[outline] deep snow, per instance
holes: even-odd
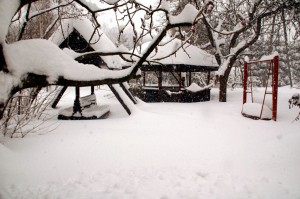
[[[49,133],[47,129],[21,139],[0,138],[0,198],[22,198],[26,199],[43,198],[84,199],[97,198],[177,199],[175,198],[236,199],[252,198],[259,199],[300,199],[300,122],[292,122],[299,111],[298,107],[288,110],[288,98],[300,90],[286,88],[279,88],[278,122],[247,119],[241,115],[242,101],[242,89],[228,90],[228,103],[219,103],[217,99],[218,95],[216,89],[212,89],[212,98],[211,102],[189,103],[138,103],[138,109],[129,117],[110,92],[105,87],[101,86],[102,90],[96,90],[97,104],[109,104],[111,113],[107,119],[88,121],[58,121],[54,118],[47,123],[55,123],[59,126]],[[71,105],[74,99],[74,89],[70,88],[56,109],[49,113],[57,114],[59,110]],[[83,95],[89,93],[90,89],[86,88],[81,91]]]

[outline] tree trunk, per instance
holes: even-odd
[[[291,88],[293,87],[292,76],[290,63],[289,54],[288,39],[287,35],[287,31],[286,22],[284,14],[284,10],[282,10],[282,14],[283,26],[284,34],[285,46],[286,62],[288,70],[288,74],[290,82],[290,86]]]
[[[227,100],[227,84],[229,77],[230,72],[232,67],[232,65],[229,65],[223,76],[220,76],[219,80],[220,84],[219,91],[219,102],[226,102]]]
[[[270,37],[269,49],[269,53],[271,53],[273,51],[274,47],[273,39],[274,37],[275,29],[276,15],[273,16],[272,27]]]
[[[6,63],[3,51],[3,47],[1,43],[0,44],[0,71],[7,72],[8,72]]]
[[[220,81],[219,96],[219,102],[226,102],[227,98],[227,82],[228,78],[224,76],[221,76],[219,80]]]

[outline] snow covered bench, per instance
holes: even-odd
[[[78,105],[75,101],[74,106],[61,110],[58,115],[58,119],[67,120],[76,120],[95,119],[103,119],[107,117],[109,113],[110,110],[108,105],[100,105],[102,106],[97,105],[96,98],[95,94],[94,94],[82,97],[79,98],[79,103]]]

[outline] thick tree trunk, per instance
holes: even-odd
[[[221,76],[219,80],[220,81],[219,94],[219,102],[226,102],[227,100],[227,85],[228,77],[222,76]]]
[[[235,63],[235,58],[231,60],[231,63],[226,70],[223,76],[220,76],[219,80],[220,84],[219,91],[219,102],[226,102],[227,100],[227,84],[229,77],[230,72],[232,68],[234,61]]]

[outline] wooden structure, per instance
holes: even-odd
[[[63,27],[57,30],[50,39],[55,43],[62,49],[70,49],[65,51],[71,55],[77,53],[81,53],[95,51],[105,51],[109,50],[112,51],[117,49],[113,43],[108,39],[104,33],[100,32],[92,37],[94,29],[90,21],[86,19],[74,19],[68,21],[61,26]],[[59,114],[58,119],[87,119],[106,118],[109,108],[107,112],[107,107],[103,108],[93,108],[99,111],[104,111],[103,115],[98,116],[93,115],[85,116],[82,113],[83,110],[86,110],[82,103],[87,103],[88,109],[94,102],[88,103],[95,97],[94,90],[94,86],[91,86],[91,96],[80,97],[80,88],[76,86],[76,94],[73,107],[66,110]],[[88,64],[92,64],[101,68],[107,68],[112,70],[116,70],[121,69],[121,58],[117,56],[103,57],[97,55],[91,56],[80,61],[81,63]],[[121,96],[118,92],[113,85],[108,85],[111,90],[123,107],[130,116],[131,112],[125,103]],[[65,85],[57,96],[52,105],[52,108],[55,108],[68,87]],[[120,86],[128,97],[136,104],[137,102],[135,98],[131,94],[124,84],[125,83],[120,83]],[[74,110],[70,116],[70,110]],[[89,99],[86,101],[83,99]]]
[[[273,55],[264,57],[260,60],[252,61],[245,61],[244,66],[244,70],[243,93],[243,105],[242,114],[247,117],[255,119],[271,119],[275,121],[277,120],[277,111],[278,89],[278,76],[279,60],[279,56],[277,54]],[[249,106],[248,94],[251,96],[250,103],[254,103],[253,81],[252,72],[252,66],[260,63],[266,63],[266,78],[264,95],[261,103],[257,103],[260,109],[258,113],[252,112],[253,113],[248,113],[245,106]],[[266,96],[270,94],[272,98],[271,101],[271,117],[265,116],[264,117],[264,113],[268,107],[265,106],[266,102]]]
[[[194,46],[187,44],[182,44],[182,41],[178,39],[173,39],[172,41],[164,45],[158,47],[157,52],[150,56],[152,60],[157,60],[161,64],[144,65],[141,67],[143,80],[143,94],[142,99],[147,102],[191,102],[210,101],[210,89],[209,84],[211,72],[218,70],[218,64],[213,56]],[[192,78],[193,73],[201,73],[206,79],[205,85],[199,86],[197,81],[193,83]],[[154,74],[156,76],[157,80],[155,85],[151,84],[147,78],[150,73]],[[161,58],[162,56],[170,54],[170,49],[174,49],[174,47],[179,46],[175,54]],[[175,81],[171,84],[166,83],[166,79],[165,76],[171,76]]]
[[[201,88],[199,85],[197,89],[188,89],[192,84],[192,74],[198,72],[205,73],[207,86],[209,83],[211,72],[217,70],[217,67],[205,67],[190,65],[169,64],[162,66],[158,65],[146,66],[141,67],[143,79],[143,100],[147,102],[191,102],[210,101],[210,88]],[[155,72],[157,75],[157,85],[147,85],[146,75],[150,72]],[[173,76],[175,79],[177,84],[167,85],[163,84],[164,78],[163,73]]]

